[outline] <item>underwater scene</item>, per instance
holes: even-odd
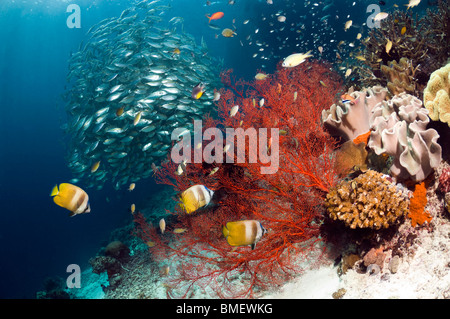
[[[450,299],[450,9],[448,0],[126,0],[7,0],[0,2],[0,64],[1,132],[0,299],[261,299],[260,313],[271,313],[270,300],[278,299]],[[177,313],[207,315],[210,309],[183,306]],[[229,308],[230,314],[243,309]]]

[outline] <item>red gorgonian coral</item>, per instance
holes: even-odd
[[[332,153],[336,144],[321,125],[321,112],[330,106],[341,87],[340,77],[326,64],[314,61],[308,61],[294,68],[279,68],[277,72],[263,80],[250,82],[232,80],[230,71],[222,73],[222,80],[225,86],[217,103],[219,120],[206,116],[201,124],[203,133],[209,128],[218,128],[224,133],[228,127],[245,131],[267,129],[267,139],[241,144],[224,139],[222,147],[229,145],[231,152],[216,154],[222,161],[210,163],[204,160],[200,163],[193,162],[195,153],[206,149],[210,142],[204,139],[200,145],[192,145],[193,151],[182,174],[176,174],[178,164],[171,161],[165,162],[155,176],[158,183],[172,185],[179,193],[196,184],[201,184],[215,191],[212,204],[191,214],[186,214],[177,204],[171,213],[173,217],[163,235],[139,214],[135,214],[136,232],[145,242],[152,242],[151,253],[156,260],[171,260],[172,267],[167,277],[168,297],[188,297],[198,288],[212,296],[225,297],[253,297],[255,292],[282,284],[293,275],[302,271],[302,263],[320,243],[319,231],[320,221],[323,215],[323,198],[337,180]],[[228,222],[247,219],[258,220],[268,231],[252,251],[250,247],[230,247],[222,234],[222,227]],[[268,168],[278,162],[276,169],[270,174],[265,174],[263,168]],[[261,154],[270,155],[271,163],[261,160]],[[239,109],[234,116],[230,116],[230,110],[238,104]],[[244,150],[245,161],[239,161],[238,153]],[[172,231],[182,229],[182,233]]]

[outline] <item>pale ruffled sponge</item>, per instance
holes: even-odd
[[[368,145],[378,155],[385,153],[394,157],[394,161],[390,169],[392,175],[402,179],[411,179],[415,181],[423,181],[439,164],[442,157],[442,151],[441,147],[437,142],[439,135],[435,129],[426,129],[428,123],[429,123],[428,110],[423,107],[421,101],[415,97],[405,93],[394,96],[390,101],[384,101],[378,104],[373,108],[370,122],[372,131]]]
[[[380,86],[375,86],[360,92],[356,91],[349,94],[355,99],[354,104],[346,103],[333,104],[329,110],[322,110],[322,120],[326,128],[336,135],[340,136],[345,140],[352,140],[362,134],[369,132],[370,128],[370,117],[373,107],[385,99],[388,90]]]
[[[450,127],[450,62],[447,65],[437,70],[432,73],[428,82],[427,86],[424,91],[424,103],[425,107],[429,110],[429,115],[431,119],[435,121],[439,120],[442,122],[447,123]]]

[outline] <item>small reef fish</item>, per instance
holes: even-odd
[[[178,165],[177,170],[175,173],[180,176],[181,175],[185,174],[186,172],[186,164],[187,160],[184,160]]]
[[[100,162],[102,161],[98,161],[92,165],[91,169],[91,173],[93,173],[97,171],[100,165]]]
[[[284,67],[293,67],[297,66],[302,63],[308,58],[314,56],[310,54],[311,52],[311,50],[305,53],[298,53],[290,55],[283,60],[282,65]]]
[[[327,87],[327,86],[321,79],[319,82],[323,87]]]
[[[407,9],[411,8],[420,4],[421,0],[409,0],[409,3],[406,5],[404,6],[407,6]]]
[[[232,117],[236,115],[239,109],[239,105],[235,105],[235,107],[234,105],[230,111],[230,117]]]
[[[407,30],[406,26],[402,27],[401,31],[401,35],[404,35],[405,34]]]
[[[375,15],[374,20],[375,21],[380,21],[387,18],[389,14],[385,12],[379,12],[379,13]]]
[[[201,98],[201,97],[205,91],[205,85],[202,83],[198,83],[192,90],[191,97],[196,100]]]
[[[266,74],[262,73],[258,73],[255,75],[255,79],[258,80],[264,80],[269,76]]]
[[[136,126],[139,122],[140,121],[142,112],[140,110],[136,115],[133,122],[133,125]]]
[[[131,214],[134,214],[135,210],[135,204],[131,204],[130,208]]]
[[[214,88],[213,100],[214,102],[220,100],[221,95],[220,92],[215,89]]]
[[[357,40],[361,39],[362,35],[361,33],[358,33],[356,38]]]
[[[206,16],[209,20],[209,24],[211,20],[216,20],[221,19],[224,15],[224,13],[222,12],[218,12],[214,13],[210,16],[206,15]]]
[[[355,97],[354,99],[351,95],[347,94],[345,94],[341,96],[342,102],[343,103],[348,103],[352,104],[352,105],[356,103]]]
[[[222,230],[223,234],[227,241],[230,246],[245,246],[250,245],[253,250],[257,243],[263,236],[267,232],[260,222],[255,220],[240,220],[242,221],[229,222],[224,226]]]
[[[173,231],[173,233],[177,234],[181,234],[187,231],[187,229],[185,228],[175,228]]]
[[[131,183],[129,186],[128,191],[133,191],[135,188],[135,183]]]
[[[389,53],[391,49],[393,44],[391,40],[388,39],[386,45],[385,49],[387,54],[389,54]]]
[[[286,17],[282,15],[278,16],[277,20],[280,22],[285,22],[286,21]]]
[[[149,248],[150,246],[150,248],[155,246],[157,244],[155,242],[151,241],[147,241],[146,244]]]
[[[89,197],[85,191],[79,187],[72,184],[66,183],[61,183],[58,189],[58,185],[55,185],[51,192],[50,196],[52,196],[55,203],[60,206],[67,209],[71,212],[68,216],[72,217],[76,215],[90,212]]]
[[[323,48],[324,47],[320,46],[318,48],[319,53],[322,54],[323,52]]]
[[[346,31],[350,28],[352,24],[352,20],[348,20],[345,24],[344,29],[344,31]]]
[[[163,217],[159,222],[159,225],[161,233],[164,234],[166,227],[166,223]]]
[[[201,208],[209,204],[213,196],[214,192],[203,185],[194,185],[182,192],[180,196],[181,201],[180,205],[186,212],[188,214],[192,213]]]
[[[123,106],[119,108],[118,108],[116,112],[116,116],[119,117],[124,113],[124,108]]]
[[[221,32],[222,36],[227,37],[233,37],[238,34],[234,31],[228,28],[224,28],[226,29],[223,29],[222,34]]]
[[[350,77],[351,72],[352,74],[352,69],[350,68],[348,68],[345,73],[345,74],[346,79],[349,75]]]
[[[219,169],[219,167],[215,167],[208,175],[209,176],[211,176],[215,174]],[[224,152],[225,154],[225,149]]]
[[[355,57],[355,58],[361,61],[366,61],[365,57],[360,55],[356,56]]]

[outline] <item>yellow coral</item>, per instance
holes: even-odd
[[[377,229],[386,228],[398,221],[399,218],[407,213],[409,202],[407,190],[399,187],[395,184],[391,182],[382,174],[372,170],[369,170],[350,181],[343,181],[330,191],[327,195],[325,202],[326,207],[330,217],[334,220],[341,220],[348,226],[353,229],[358,228],[370,228]]]
[[[424,103],[425,107],[429,110],[429,117],[435,121],[439,120],[442,122],[447,123],[450,127],[450,62],[447,65],[437,70],[432,73],[428,82],[427,86],[424,91]]]

